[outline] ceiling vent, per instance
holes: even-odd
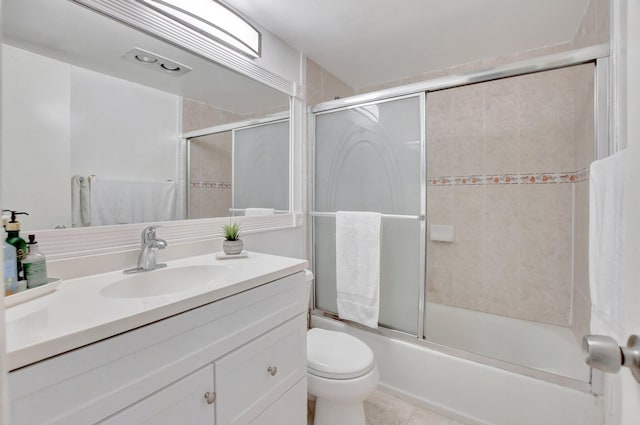
[[[175,76],[181,76],[191,71],[192,68],[180,63],[157,54],[136,47],[128,51],[123,57],[125,60],[136,63],[154,70]]]

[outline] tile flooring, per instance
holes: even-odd
[[[465,425],[427,410],[413,405],[392,395],[377,390],[369,399],[365,401],[365,414],[368,425]],[[312,414],[313,406],[310,406],[308,421],[308,425],[312,425]]]

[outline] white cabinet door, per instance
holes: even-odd
[[[307,413],[307,381],[305,376],[297,384],[253,421],[249,425],[301,425],[306,423]]]
[[[306,315],[302,314],[265,334],[215,362],[216,385],[218,398],[216,410],[217,420],[220,425],[245,425],[257,417],[302,379],[306,374]],[[295,411],[291,411],[292,417],[296,417]]]
[[[163,425],[215,425],[215,403],[209,404],[205,397],[205,393],[214,391],[214,376],[213,365],[208,365],[162,389],[146,398],[132,405],[118,413],[104,420],[99,424],[118,425],[140,425],[144,424]]]

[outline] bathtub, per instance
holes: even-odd
[[[313,327],[342,331],[358,337],[370,346],[374,352],[381,375],[380,389],[416,404],[471,425],[602,425],[604,420],[604,406],[602,398],[591,393],[589,384],[581,383],[582,390],[532,377],[500,366],[505,363],[487,358],[483,361],[459,355],[464,351],[443,347],[442,351],[434,344],[421,344],[364,330],[339,321],[313,314],[311,323]],[[443,313],[438,320],[455,320],[456,326],[464,324],[463,318],[448,317],[460,309],[438,312],[436,307],[434,313]],[[512,345],[519,345],[522,339],[516,339]],[[467,336],[472,332],[464,329],[463,335]],[[522,353],[531,354],[526,350],[518,350]]]
[[[539,323],[453,307],[434,303],[427,303],[425,328],[427,339],[436,343],[493,358],[566,377],[581,382],[588,383],[590,379],[590,368],[584,363],[584,356],[573,332],[568,328]]]

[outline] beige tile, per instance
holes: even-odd
[[[483,134],[484,130],[484,89],[481,84],[476,84],[452,89],[452,99],[453,115],[455,120],[454,127],[454,135],[461,138],[477,136],[479,134]]]
[[[367,425],[406,425],[407,422],[413,410],[413,406],[406,402],[388,394],[377,391],[370,398],[365,401],[364,406],[365,414]]]
[[[186,132],[202,128],[201,121],[201,103],[187,98],[183,98],[183,112],[182,121],[183,131]]]
[[[433,266],[427,266],[427,294],[429,301],[444,304],[450,304],[451,300],[451,267]]]
[[[517,60],[517,54],[510,54],[512,55],[507,55],[496,57],[466,63],[454,66],[455,67],[450,68],[452,74],[462,74],[480,71],[481,70],[498,66],[508,63],[513,62]]]
[[[589,3],[574,39],[574,45],[577,47],[583,47],[592,45],[597,42],[597,20],[596,1],[592,0]]]
[[[427,243],[427,265],[446,267],[451,267],[453,263],[453,254],[454,244],[448,243],[436,242],[428,240]]]
[[[572,188],[570,184],[528,184],[519,186],[519,213],[521,220],[522,230],[526,232],[556,232],[562,229],[567,230],[567,220],[571,221],[572,213]]]
[[[453,224],[453,213],[454,205],[455,187],[451,186],[429,186],[427,189],[427,216],[431,224]]]
[[[454,89],[450,89],[427,94],[427,137],[429,141],[434,137],[453,136],[455,131],[456,118],[454,114],[453,99],[453,95]]]
[[[485,135],[484,146],[483,174],[487,175],[498,174],[516,174],[520,172],[520,159],[519,132],[517,129],[509,131],[506,130],[500,133],[489,134],[488,131]]]
[[[591,303],[589,298],[579,293],[574,295],[573,300],[573,322],[572,329],[578,341],[582,341],[582,337],[590,333],[590,309]]]
[[[559,136],[559,131],[556,125],[552,125],[532,127],[525,129],[521,129],[518,140],[518,145],[519,153],[518,158],[519,164],[518,166],[519,172],[524,174],[529,173],[533,174],[558,172],[559,170],[568,171],[557,167],[560,159],[556,156],[558,147],[556,142]]]
[[[454,136],[434,136],[429,138],[427,145],[427,177],[450,176],[454,174],[454,169],[453,165],[454,159]]]
[[[509,231],[497,231],[493,232],[486,232],[483,245],[483,251],[484,255],[483,262],[483,266],[485,281],[494,280],[504,281],[509,279],[516,280],[520,269],[521,261],[520,238],[518,232],[513,233]]]
[[[537,279],[547,281],[557,281],[559,276],[558,262],[556,255],[558,250],[557,245],[557,233],[553,231],[537,232],[521,232],[520,237],[520,250],[521,268],[523,279],[527,279],[535,281]]]
[[[453,140],[453,148],[451,154],[451,163],[450,170],[452,175],[461,176],[478,175],[483,174],[485,168],[484,161],[484,134],[482,129],[478,129],[475,133],[470,131],[466,134],[456,134]],[[457,127],[456,131],[460,130]]]
[[[450,305],[462,308],[478,311],[487,311],[486,293],[483,282],[477,271],[478,270],[452,268],[452,280]]]
[[[520,78],[506,78],[508,79],[497,80],[484,83],[485,87],[485,96],[484,94],[486,129],[488,134],[500,134],[505,131],[518,130],[520,88]]]
[[[549,280],[532,276],[524,276],[522,282],[521,295],[519,313],[521,318],[529,320],[561,326],[570,326],[570,287],[566,285],[559,285],[557,280]]]
[[[321,102],[322,81],[321,80],[321,67],[314,61],[310,59],[307,59],[306,66],[306,78],[307,92],[306,92],[308,105],[314,105]]]
[[[474,310],[485,311],[486,305],[484,284],[481,272],[485,258],[484,249],[484,242],[481,238],[477,240],[468,240],[455,243],[453,249],[453,265],[451,271],[451,304],[463,308],[469,308]]]
[[[202,119],[201,124],[203,128],[209,127],[232,122],[242,119],[241,115],[233,113],[229,111],[224,110],[214,106],[203,104],[202,109]]]
[[[520,193],[525,185],[514,185],[489,185],[484,188],[484,207],[483,211],[484,215],[484,231],[487,238],[492,234],[506,232],[512,235],[517,234],[520,228],[520,214],[519,203]]]
[[[610,41],[610,0],[590,0],[595,1],[596,5],[596,28],[597,34],[596,41],[599,43],[606,43]]]
[[[538,48],[519,53],[518,56],[518,60],[525,60],[556,53],[564,52],[575,48],[571,42],[563,42],[557,44],[541,47],[543,48]]]
[[[558,231],[556,238],[556,253],[555,255],[558,266],[558,278],[561,283],[570,287],[571,285],[573,273],[572,254],[573,248],[573,237],[571,232]]]
[[[546,128],[557,125],[557,100],[555,88],[551,83],[550,78],[554,71],[548,71],[548,72],[532,74],[518,77],[520,85],[519,98],[519,110],[520,114],[519,127],[522,129],[539,128]]]
[[[329,101],[338,98],[348,97],[355,94],[355,90],[347,84],[339,79],[327,70],[323,68],[321,70],[321,93],[322,101]]]
[[[430,71],[416,75],[407,77],[370,86],[356,88],[356,94],[368,93],[374,91],[397,87],[402,85],[415,83],[434,79],[446,76],[451,74],[449,67],[444,69]]]
[[[455,186],[454,195],[454,199],[453,220],[456,242],[460,242],[470,240],[479,240],[482,236],[484,221],[483,209],[484,203],[484,193],[485,187],[480,184],[475,186]]]
[[[519,281],[519,273],[502,278],[495,277],[489,278],[484,282],[485,298],[485,312],[509,317],[518,318],[520,309],[519,304],[522,290]]]

